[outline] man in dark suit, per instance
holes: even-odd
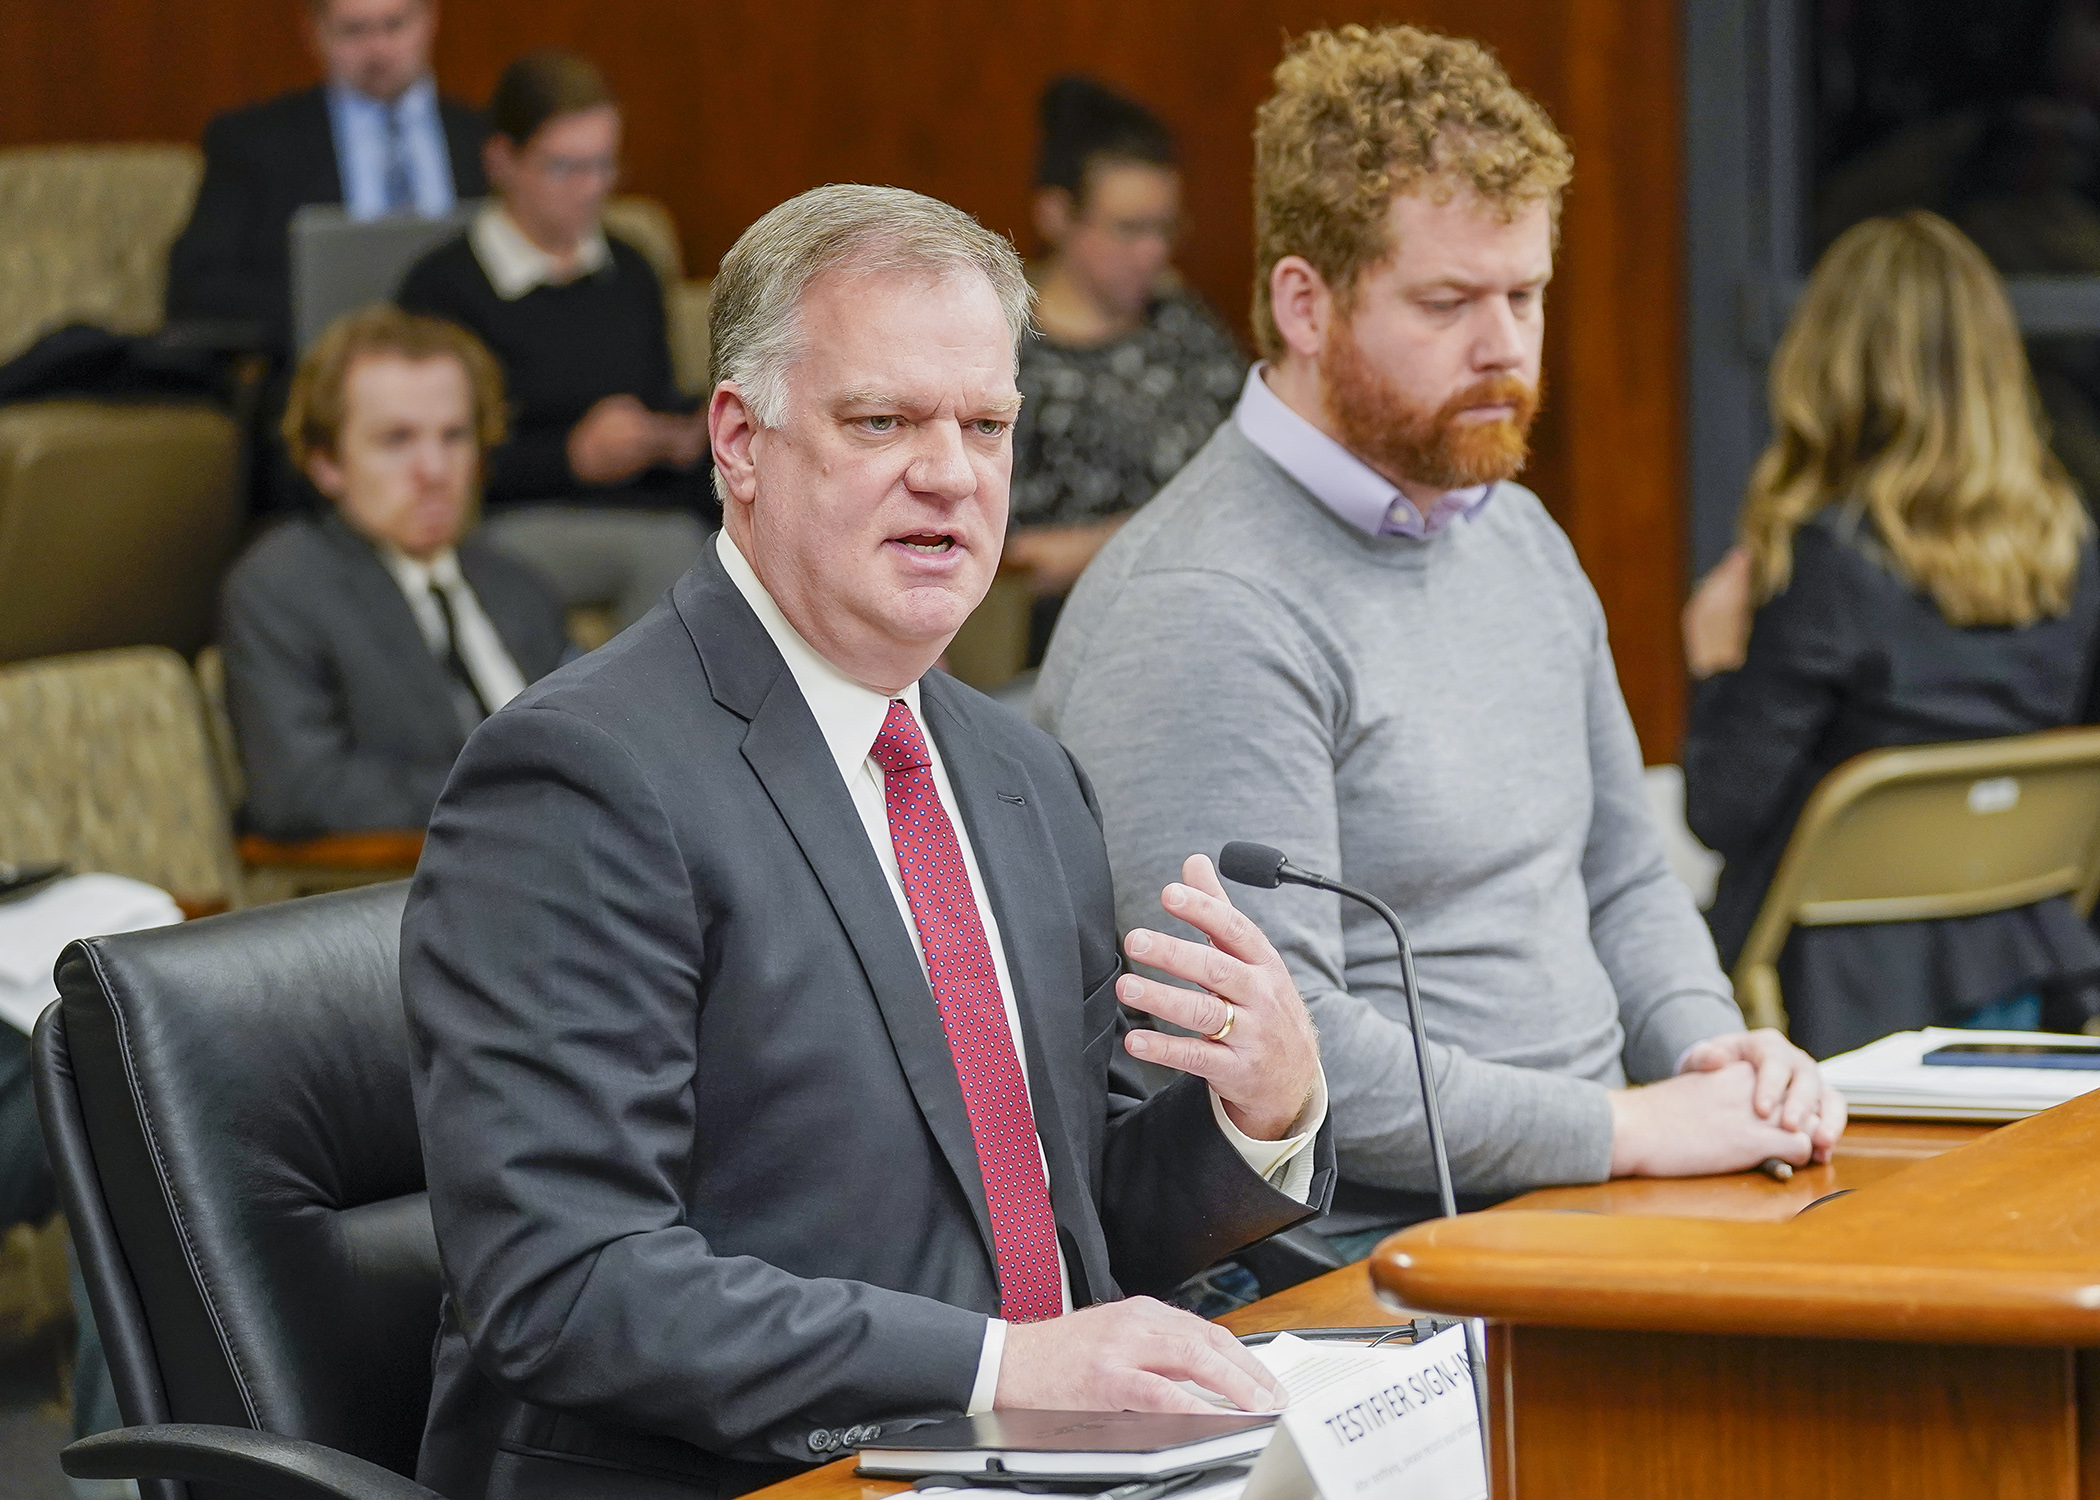
[[[310,40],[325,69],[326,82],[217,117],[204,134],[205,173],[190,222],[171,250],[167,299],[170,318],[232,320],[254,325],[263,347],[282,360],[289,350],[289,220],[304,205],[344,203],[357,218],[407,211],[435,217],[488,190],[481,159],[486,126],[473,108],[437,95],[429,66],[437,16],[434,0],[308,0]]]
[[[566,648],[561,611],[533,572],[466,533],[482,457],[503,432],[502,384],[492,357],[470,333],[440,321],[377,306],[338,320],[311,348],[294,381],[284,426],[287,445],[334,508],[328,516],[291,520],[266,533],[230,573],[223,590],[220,642],[225,658],[227,702],[248,787],[245,826],[277,837],[302,837],[335,830],[422,827],[470,730],[559,662]]]
[[[727,519],[672,595],[607,647],[555,674],[475,732],[441,799],[404,920],[402,962],[431,1204],[448,1287],[420,1475],[448,1497],[732,1495],[918,1424],[991,1408],[1204,1410],[1177,1382],[1192,1378],[1248,1408],[1278,1404],[1282,1392],[1222,1329],[1148,1299],[1230,1251],[1322,1211],[1334,1172],[1323,1079],[1307,1014],[1274,952],[1195,857],[1162,899],[1215,946],[1133,930],[1126,950],[1199,990],[1122,972],[1105,851],[1087,783],[1056,741],[930,667],[994,576],[1005,527],[1016,360],[1030,296],[1012,247],[951,208],[899,189],[831,186],[776,207],[738,240],[716,281],[710,433]],[[1187,1037],[1127,1027],[1118,1000],[1187,1027]],[[1186,1075],[1148,1097],[1133,1057]]]

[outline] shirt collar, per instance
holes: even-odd
[[[490,202],[481,208],[469,229],[470,246],[499,297],[506,301],[517,300],[541,285],[559,285],[601,271],[610,261],[610,249],[601,227],[594,227],[579,249],[573,276],[556,279],[557,261],[530,241],[500,203]]]
[[[1426,517],[1397,487],[1344,446],[1289,407],[1262,378],[1268,363],[1259,361],[1249,370],[1233,418],[1240,432],[1345,522],[1368,535],[1397,534],[1420,540],[1441,530],[1455,515],[1471,519],[1492,495],[1493,483],[1447,493],[1433,502]]]
[[[419,124],[436,114],[436,92],[433,78],[427,73],[403,91],[393,104],[402,125]],[[330,99],[339,106],[383,114],[389,110],[388,103],[366,94],[345,82],[331,80],[327,86]]]
[[[426,562],[411,557],[393,546],[381,543],[377,546],[381,559],[404,592],[414,597],[433,587],[450,589],[464,582],[454,547],[447,547]]]
[[[718,533],[718,554],[730,578],[753,611],[786,662],[844,779],[859,773],[888,714],[892,697],[875,692],[847,677],[809,645],[792,626],[725,530]],[[916,720],[920,717],[920,686],[916,680],[895,696],[905,702]]]

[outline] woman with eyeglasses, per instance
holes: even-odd
[[[396,300],[405,308],[453,320],[478,334],[499,359],[512,400],[512,437],[490,454],[483,496],[487,539],[540,571],[564,605],[606,605],[622,627],[648,609],[691,563],[719,514],[708,484],[706,421],[675,385],[660,281],[641,251],[603,230],[602,212],[617,180],[621,131],[619,104],[594,65],[575,54],[549,50],[528,54],[507,67],[492,96],[485,162],[495,193],[462,236],[432,251],[408,272]]]
[[[1150,111],[1083,76],[1053,80],[1042,96],[1034,224],[1048,252],[1029,268],[1038,293],[1038,335],[1024,340],[1017,379],[1025,401],[1016,425],[1007,567],[1025,573],[1037,601],[1031,633],[1030,665],[1040,660],[1063,597],[1108,537],[1197,451],[1230,411],[1244,379],[1246,361],[1214,313],[1176,279],[1169,263],[1181,220],[1181,181],[1173,136]]]

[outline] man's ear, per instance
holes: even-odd
[[[718,384],[709,403],[707,418],[714,463],[731,500],[747,505],[755,499],[757,479],[753,445],[760,428],[746,403],[741,389],[735,382],[725,381]]]
[[[302,466],[308,478],[321,493],[332,501],[339,501],[347,488],[347,479],[342,468],[333,455],[322,449],[316,448],[309,450],[305,456]]]
[[[1280,258],[1270,271],[1270,306],[1275,325],[1290,354],[1316,362],[1327,340],[1337,311],[1333,294],[1321,274],[1305,258],[1293,255]]]
[[[486,139],[482,148],[484,173],[491,185],[500,187],[506,182],[515,163],[516,152],[508,137],[498,133],[491,133]]]
[[[1060,246],[1070,232],[1076,217],[1076,205],[1070,192],[1062,187],[1044,187],[1036,190],[1032,204],[1032,222],[1039,236],[1053,247]]]

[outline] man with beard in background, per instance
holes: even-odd
[[[1827,1159],[1845,1117],[1811,1060],[1774,1031],[1746,1032],[1691,896],[1671,875],[1644,799],[1640,753],[1617,683],[1600,606],[1567,541],[1535,496],[1515,483],[1540,395],[1543,304],[1571,153],[1546,116],[1478,45],[1404,27],[1308,35],[1286,55],[1257,123],[1255,329],[1262,353],[1230,422],[1104,550],[1071,595],[1034,698],[1035,717],[1070,747],[1099,792],[1123,925],[1136,925],[1186,853],[1249,838],[1384,897],[1411,927],[1456,1187],[1473,1204],[1548,1184],[1741,1170],[1768,1158]],[[1379,918],[1329,894],[1287,886],[1235,896],[1281,951],[1320,1028],[1342,1183],[1322,1231],[1351,1260],[1393,1227],[1433,1212],[1433,1180],[1396,952]]]

